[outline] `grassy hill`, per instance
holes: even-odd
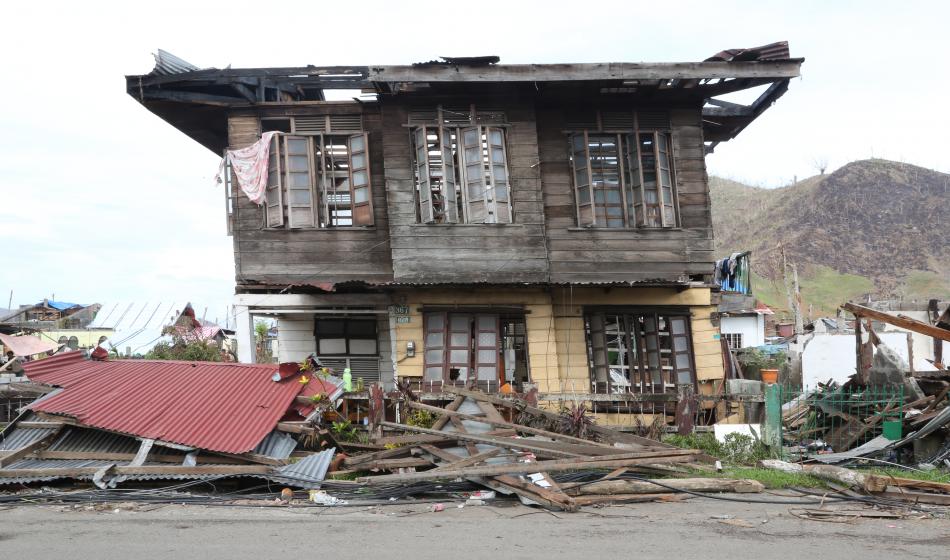
[[[874,159],[853,162],[828,175],[815,176],[781,188],[765,189],[711,176],[710,186],[717,251],[723,255],[742,250],[753,250],[753,288],[757,296],[771,306],[787,308],[781,273],[781,254],[783,247],[789,260],[797,264],[805,307],[812,306],[814,316],[832,314],[841,302],[867,294],[879,297],[925,300],[933,297],[950,298],[950,245],[944,233],[950,201],[950,175],[903,163]]]

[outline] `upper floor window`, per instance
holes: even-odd
[[[638,227],[653,228],[677,226],[676,195],[673,180],[671,137],[668,131],[653,126],[649,129],[640,124],[633,113],[626,119],[598,112],[596,122],[589,122],[583,130],[572,131],[569,138],[578,225],[584,227],[632,228]]]
[[[439,106],[434,110],[412,111],[411,116],[415,184],[419,221],[423,223],[512,223],[510,178],[507,161],[506,129],[502,124],[505,116],[501,112],[478,110],[473,106],[465,108],[451,108]]]
[[[284,119],[262,119],[262,129],[292,131],[274,136],[270,148],[267,186],[265,194],[265,219],[267,227],[307,228],[374,225],[367,133],[353,131],[361,129],[360,115],[330,115]]]

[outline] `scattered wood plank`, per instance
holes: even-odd
[[[577,495],[645,494],[666,493],[678,490],[686,490],[695,492],[712,493],[728,492],[733,493],[761,493],[766,488],[759,481],[739,479],[695,478],[685,478],[681,479],[667,479],[657,480],[662,486],[649,481],[624,479],[618,480],[603,480],[575,487],[569,490],[568,494]]]
[[[443,409],[450,412],[457,411],[458,409],[464,401],[464,397],[458,396]],[[447,416],[442,416],[436,420],[432,427],[435,430],[442,430],[451,418]]]
[[[437,466],[438,467],[431,472],[448,470],[471,466],[483,462],[488,459],[495,457],[500,454],[503,450],[499,448],[495,448],[481,453]]]
[[[681,496],[681,494],[669,493],[654,493],[650,494],[626,494],[604,495],[586,495],[574,497],[574,503],[578,506],[584,506],[611,503],[636,503],[649,502],[661,500],[670,500]]]
[[[60,429],[56,429],[53,433],[41,439],[19,448],[8,452],[0,456],[0,468],[6,467],[18,460],[23,458],[38,450],[42,449],[50,445],[59,434]]]
[[[510,439],[505,442],[505,447],[535,452],[539,452],[562,457],[580,457],[584,455],[575,453],[556,451],[539,446],[533,445],[533,442]],[[487,436],[483,436],[458,432],[452,432],[450,437],[466,442],[479,443],[491,445],[499,445],[499,438]],[[401,428],[426,434],[439,435],[446,433],[420,427],[404,425],[383,421],[381,425],[393,428]]]
[[[518,432],[541,436],[556,440],[594,447],[600,447],[610,449],[617,449],[610,445],[591,441],[541,429],[507,422],[498,414],[499,419],[491,419],[486,413],[486,417],[478,417],[415,402],[408,402],[408,406],[412,408],[450,416],[465,420],[479,422],[495,427],[509,429]],[[494,410],[489,403],[480,403]]]
[[[523,474],[539,472],[559,472],[575,470],[604,469],[659,462],[680,463],[692,461],[698,452],[693,450],[680,450],[679,453],[669,452],[660,458],[658,453],[646,453],[633,455],[649,455],[624,458],[617,456],[608,456],[599,458],[565,459],[510,464],[469,467],[436,472],[425,472],[361,478],[357,481],[369,484],[382,484],[394,482],[406,482],[422,480],[435,480],[456,477],[491,476],[506,474]]]

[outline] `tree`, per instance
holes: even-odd
[[[161,342],[157,344],[145,355],[145,359],[154,360],[172,360],[218,362],[222,362],[222,352],[213,340],[186,340],[182,337],[175,335],[170,342]]]
[[[820,175],[824,175],[827,169],[829,164],[827,156],[819,156],[812,159],[812,166],[818,171]]]
[[[273,356],[271,351],[267,344],[267,340],[270,329],[270,326],[265,320],[257,320],[254,325],[256,344],[256,363],[268,363],[273,361]]]

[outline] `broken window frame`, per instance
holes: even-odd
[[[278,132],[272,141],[264,208],[264,226],[269,229],[305,229],[360,228],[374,225],[374,210],[369,135],[362,130],[362,116],[340,114],[285,118],[262,117],[261,121],[289,121],[291,132]],[[294,153],[287,146],[305,139],[308,146],[306,171],[297,166],[300,154]],[[308,186],[290,179],[305,174]],[[299,202],[303,190],[308,192],[309,203]],[[342,145],[345,149],[342,157],[328,150],[338,151]],[[295,157],[295,168],[291,169],[291,157]],[[345,195],[341,203],[333,202]]]
[[[518,354],[522,356],[524,368],[523,377],[530,380],[530,365],[528,361],[527,334],[523,313],[504,313],[487,309],[473,309],[453,311],[426,310],[423,314],[423,382],[451,384],[461,386],[472,381],[480,385],[499,386],[506,379],[504,351],[510,346],[510,354],[515,361],[512,370],[517,375]],[[453,370],[458,370],[459,374],[456,379],[452,379]],[[513,383],[520,383],[520,379],[513,379]],[[519,334],[514,334],[519,331],[517,325],[521,325]]]
[[[586,310],[584,320],[592,392],[666,394],[675,393],[679,385],[690,385],[696,388],[696,371],[691,332],[690,311],[673,308],[621,308]],[[618,370],[624,381],[616,382],[611,374],[611,369]],[[610,352],[616,353],[616,360],[612,360]]]
[[[587,123],[587,127],[567,131],[576,214],[578,227],[592,227],[618,229],[653,229],[674,228],[679,226],[678,196],[676,190],[672,133],[671,127],[640,126],[638,113],[632,113],[632,128],[602,127],[602,115],[598,110],[596,123]],[[607,138],[614,138],[614,154],[620,190],[619,202],[607,200],[615,189],[608,185],[605,161],[611,156],[602,149]],[[648,137],[653,152],[647,155],[641,147]],[[594,157],[592,142],[600,141],[601,153]],[[654,179],[652,189],[646,181],[651,175]],[[599,166],[594,165],[595,158],[601,162]],[[620,213],[614,208],[618,205],[622,206]],[[652,159],[652,166],[644,165]],[[596,173],[595,167],[599,167],[600,173]]]
[[[315,346],[318,357],[339,358],[343,357],[352,358],[364,358],[379,357],[380,351],[378,325],[376,319],[347,315],[333,316],[327,316],[317,317],[314,322],[314,330]],[[338,340],[344,340],[344,352],[324,352],[321,347],[321,341]],[[371,353],[353,352],[353,341],[366,341],[373,340],[375,350]],[[332,333],[322,329],[321,323],[334,322],[342,322],[343,328],[340,333]],[[358,323],[372,326],[372,335],[361,331],[353,326]]]
[[[507,133],[505,125],[500,123],[486,124],[481,120],[498,120],[498,112],[479,112],[473,104],[465,111],[444,109],[440,104],[435,111],[435,122],[410,122],[415,189],[419,222],[425,224],[484,223],[513,224],[511,177],[507,153]]]
[[[726,340],[728,347],[733,350],[738,350],[742,348],[743,340],[743,333],[722,333],[722,337]]]

